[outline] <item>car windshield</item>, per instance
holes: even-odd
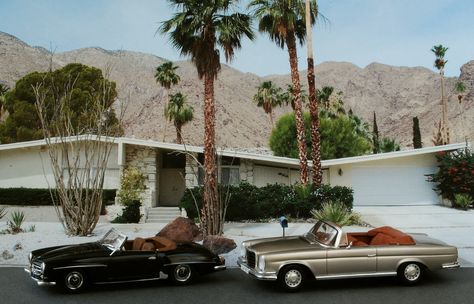
[[[125,235],[116,230],[112,228],[113,229],[109,230],[99,242],[102,245],[108,248],[113,251],[115,251],[119,250],[127,238]]]
[[[327,246],[334,246],[338,232],[337,229],[330,225],[324,222],[317,222],[312,228],[305,236],[307,238],[311,241],[315,241],[319,243],[323,244]]]

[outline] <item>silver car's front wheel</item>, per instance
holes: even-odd
[[[422,277],[423,269],[421,265],[417,263],[406,263],[402,265],[401,265],[398,271],[398,276],[399,278],[402,282],[403,283],[407,285],[414,285],[418,283]]]
[[[305,273],[303,268],[297,265],[290,265],[292,266],[288,266],[281,270],[278,278],[280,283],[283,287],[289,291],[296,291],[300,289],[303,285],[305,278]]]

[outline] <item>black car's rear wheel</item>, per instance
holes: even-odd
[[[302,287],[305,282],[305,270],[303,267],[296,265],[291,265],[284,268],[279,272],[278,279],[279,283],[288,291],[292,291],[293,292],[298,290]]]
[[[63,281],[63,286],[67,291],[72,292],[78,292],[84,289],[86,284],[86,281],[84,273],[80,271],[74,270],[69,272],[68,272],[64,274]]]
[[[192,280],[194,276],[194,270],[192,266],[188,264],[180,264],[173,267],[169,275],[173,283],[179,285],[183,285],[187,284],[192,281]]]
[[[423,273],[423,267],[421,264],[413,262],[409,262],[411,263],[406,263],[401,265],[398,270],[397,273],[398,277],[403,284],[408,285],[413,285],[417,284],[421,280]]]

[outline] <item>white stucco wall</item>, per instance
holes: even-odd
[[[25,188],[43,188],[54,187],[55,183],[53,174],[51,168],[51,164],[48,152],[44,146],[42,147],[31,147],[0,151],[0,188],[24,187]],[[104,183],[104,189],[116,189],[119,184],[119,167],[117,161],[117,145],[114,145],[111,152],[108,163],[108,167]]]

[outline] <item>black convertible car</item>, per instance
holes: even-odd
[[[104,283],[153,280],[168,278],[176,284],[183,285],[190,282],[196,273],[203,274],[225,269],[225,262],[223,258],[214,254],[201,245],[194,243],[177,243],[162,237],[138,238],[127,240],[127,236],[112,228],[100,241],[75,245],[70,245],[44,248],[31,252],[29,258],[29,267],[25,269],[39,285],[60,285],[70,292],[77,292],[83,289],[87,283],[99,284]]]

